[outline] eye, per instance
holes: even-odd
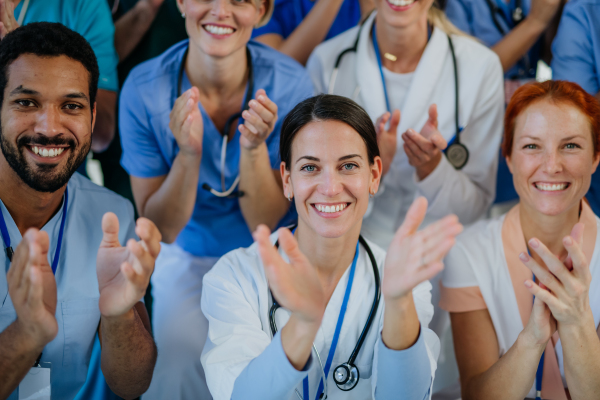
[[[25,99],[19,99],[21,100],[17,100],[14,102],[24,107],[30,107],[35,106],[35,103],[33,101]]]
[[[342,166],[343,170],[347,171],[351,171],[359,167],[358,166],[358,165],[354,163],[347,163]]]
[[[301,168],[301,171],[312,172],[316,171],[316,166],[314,165],[306,165]]]
[[[575,149],[580,148],[582,147],[577,144],[573,143],[567,143],[565,146],[566,149]]]
[[[84,108],[81,105],[73,103],[69,103],[64,106],[64,107],[69,110],[78,110]]]
[[[523,149],[536,149],[539,147],[535,144],[528,144],[524,146]]]

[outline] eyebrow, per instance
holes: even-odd
[[[318,158],[313,156],[309,156],[307,155],[308,156],[303,156],[297,159],[296,163],[300,162],[303,158],[304,159],[311,161],[319,162],[321,160]],[[349,155],[343,156],[338,159],[338,161],[343,161],[349,159],[351,159],[357,157],[362,159],[362,156],[358,154],[351,154]]]
[[[88,102],[89,104],[89,100],[88,98],[84,93],[80,92],[75,92],[77,93],[70,93],[65,96],[66,98],[73,99],[82,99]]]
[[[21,85],[15,89],[10,92],[10,95],[21,94],[35,95],[39,95],[40,93],[34,90],[25,88]]]
[[[41,94],[37,91],[23,87],[22,85],[21,85],[16,88],[10,92],[10,95],[24,94],[27,95],[39,95]],[[80,99],[84,100],[89,103],[89,99],[88,98],[84,93],[80,92],[75,92],[65,95],[64,97],[68,99]]]

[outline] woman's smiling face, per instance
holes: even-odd
[[[300,223],[304,223],[320,236],[327,238],[341,237],[361,223],[369,202],[369,194],[377,191],[381,175],[381,159],[376,156],[373,165],[369,164],[367,148],[363,139],[355,130],[345,123],[335,120],[310,122],[297,132],[291,147],[291,164],[288,171],[283,162],[281,168],[285,194],[293,194]]]
[[[600,160],[594,149],[590,122],[585,114],[569,103],[555,103],[546,99],[542,99],[530,105],[516,119],[511,157],[507,157],[508,166],[513,174],[513,181],[521,202],[545,215],[558,215],[577,205],[590,188],[591,178]]]

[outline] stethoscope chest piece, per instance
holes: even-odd
[[[336,384],[340,390],[344,391],[348,391],[353,389],[357,384],[359,380],[359,370],[354,364],[344,363],[335,368],[333,378]]]
[[[461,143],[457,143],[455,142],[448,147],[446,151],[446,155],[448,160],[453,167],[458,170],[462,169],[467,162],[469,157],[469,153],[467,148]]]

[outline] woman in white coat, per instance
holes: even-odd
[[[592,176],[600,160],[600,103],[576,84],[564,81],[550,81],[524,85],[515,92],[507,109],[503,149],[520,199],[520,203],[500,218],[480,222],[466,230],[448,256],[444,273],[441,306],[450,312],[457,360],[459,365],[463,399],[510,399],[537,398],[557,400],[597,399],[600,392],[600,340],[596,331],[600,320],[600,238],[598,232],[600,222],[583,197],[589,188]]]
[[[428,206],[424,198],[417,199],[409,211],[405,222],[395,236],[389,253],[359,237],[370,194],[377,192],[382,171],[374,127],[368,115],[353,101],[340,96],[320,95],[304,101],[291,111],[283,123],[280,143],[281,167],[285,196],[294,200],[299,216],[298,225],[292,233],[284,228],[271,235],[264,225],[254,233],[255,245],[230,252],[219,261],[203,280],[202,310],[209,321],[209,334],[201,360],[214,399],[319,399],[322,393],[327,399],[430,399],[439,343],[436,335],[427,328],[433,311],[430,301],[431,286],[427,280],[442,269],[441,260],[454,243],[454,238],[462,229],[455,216],[449,216],[416,233]]]
[[[498,149],[500,144],[504,106],[502,68],[498,57],[489,49],[457,30],[431,0],[415,0],[409,5],[395,5],[399,0],[375,0],[376,10],[362,25],[346,32],[318,46],[306,65],[318,93],[332,93],[352,98],[364,107],[377,126],[384,176],[381,193],[372,200],[372,210],[363,223],[363,234],[381,246],[387,246],[404,217],[409,206],[417,195],[425,196],[430,205],[426,221],[440,218],[450,213],[456,214],[462,224],[472,223],[484,215],[494,199]],[[458,140],[468,149],[468,158],[461,149],[449,147]],[[444,157],[442,151],[448,144],[448,158]],[[343,49],[356,48],[342,56]]]

